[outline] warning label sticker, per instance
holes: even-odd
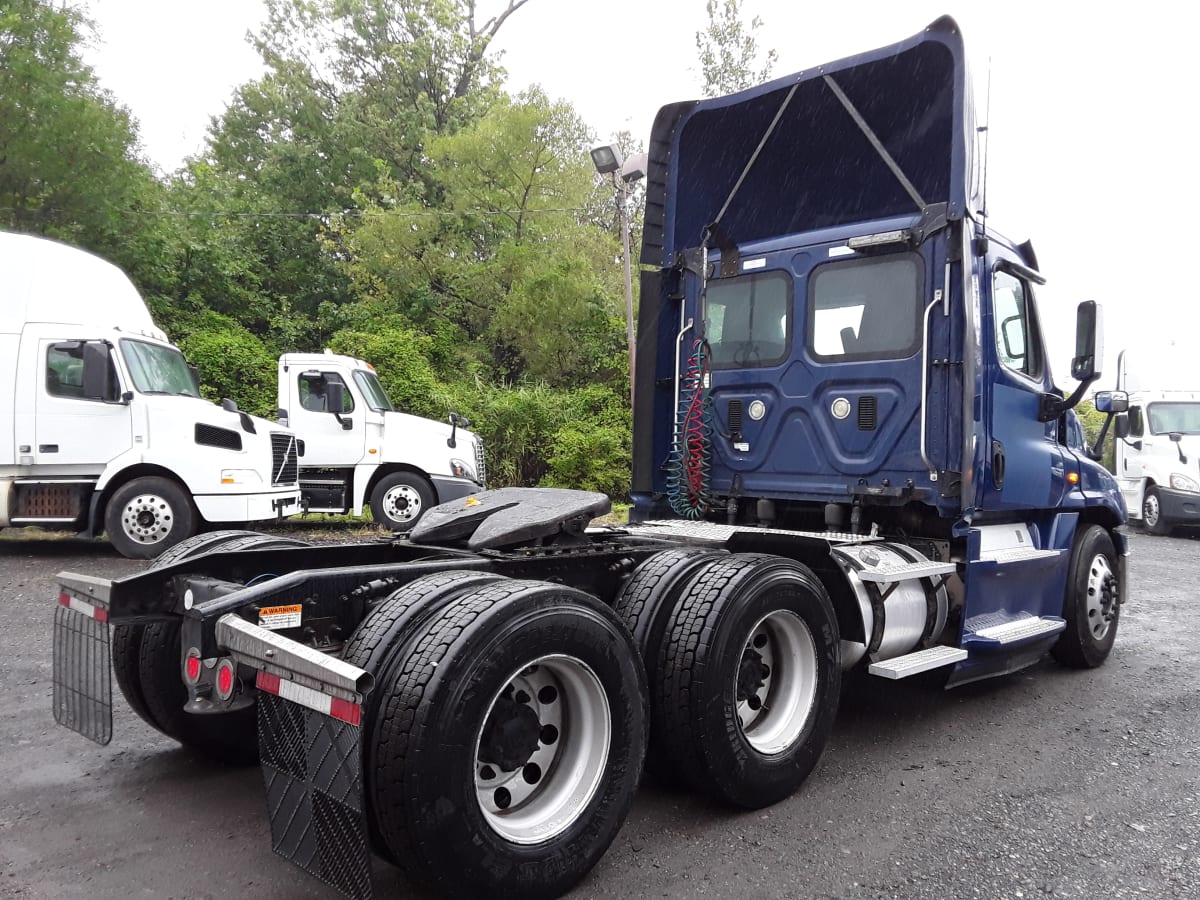
[[[297,627],[301,625],[302,604],[267,607],[260,609],[258,623],[260,627],[272,630],[279,630]]]

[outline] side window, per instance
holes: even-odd
[[[50,396],[103,401],[112,401],[117,399],[116,395],[118,382],[115,366],[111,358],[107,358],[108,382],[100,392],[108,391],[109,396],[96,395],[88,397],[85,389],[84,374],[86,341],[73,341],[49,345],[47,352],[45,374],[46,391]],[[90,348],[103,356],[106,352],[101,345],[93,343]],[[93,384],[93,391],[99,386]]]
[[[1133,406],[1128,409],[1129,433],[1131,437],[1142,437],[1144,434],[1144,417],[1141,407]]]
[[[1033,322],[1031,296],[1026,284],[1014,276],[1004,271],[996,271],[993,280],[993,313],[996,326],[996,340],[999,359],[1007,368],[1035,379],[1042,375],[1041,355]]]
[[[298,383],[300,404],[307,410],[318,412],[327,412],[326,386],[331,383],[345,384],[340,375],[330,372],[321,373],[313,372],[300,373]],[[345,405],[345,413],[351,413],[354,408],[354,401],[351,393],[348,389],[344,391]]]

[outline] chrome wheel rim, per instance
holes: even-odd
[[[1143,518],[1147,526],[1152,527],[1157,526],[1160,512],[1158,496],[1149,493],[1145,498],[1143,504]]]
[[[815,706],[817,690],[817,652],[816,643],[808,627],[800,617],[791,611],[777,610],[764,617],[750,630],[734,680],[736,707],[740,728],[749,745],[760,754],[773,755],[788,749],[800,738]]]
[[[487,824],[503,838],[514,843],[527,845],[545,842],[564,832],[584,813],[599,788],[611,749],[612,735],[610,707],[605,690],[593,670],[581,660],[564,654],[539,657],[514,672],[493,698],[475,741],[474,778],[477,801]]]
[[[1096,554],[1089,567],[1087,583],[1086,610],[1088,627],[1094,639],[1100,641],[1106,637],[1117,612],[1119,598],[1116,579],[1107,557],[1102,554]]]
[[[121,510],[121,524],[124,535],[134,542],[146,545],[158,543],[166,539],[174,525],[174,512],[168,501],[159,495],[147,493],[136,495]]]
[[[397,485],[386,492],[382,501],[382,506],[385,514],[390,520],[401,523],[406,523],[414,520],[419,517],[422,504],[420,495],[415,488],[409,485]]]

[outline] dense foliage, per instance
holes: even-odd
[[[598,489],[622,498],[628,491],[630,434],[620,239],[611,184],[596,177],[588,153],[596,137],[570,106],[535,89],[513,96],[489,44],[529,0],[266,0],[267,20],[253,41],[265,64],[264,76],[237,88],[224,114],[211,120],[206,150],[169,177],[159,178],[140,156],[136,124],[80,59],[92,27],[80,9],[53,0],[0,0],[0,227],[46,234],[95,251],[122,266],[143,290],[154,316],[200,370],[206,397],[234,397],[248,411],[268,415],[275,407],[275,359],[281,351],[329,348],[372,361],[398,408],[443,420],[451,410],[467,415],[486,440],[492,484],[553,484]]]

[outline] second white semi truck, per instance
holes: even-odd
[[[394,531],[409,531],[429,507],[483,490],[486,474],[482,440],[466,429],[467,420],[451,413],[448,424],[396,411],[372,366],[366,361],[328,352],[322,353],[291,353],[281,356],[278,364],[279,420],[295,430],[302,443],[300,485],[305,512],[361,514],[368,505],[375,521]]]

